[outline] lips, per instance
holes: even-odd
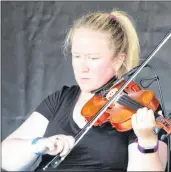
[[[80,82],[84,83],[89,81],[91,79],[89,78],[80,78]]]
[[[87,81],[91,79],[88,78],[80,78],[80,80]]]

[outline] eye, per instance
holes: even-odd
[[[74,55],[71,57],[76,58],[80,58],[80,56],[78,55]]]
[[[98,58],[98,57],[88,57],[93,60],[99,59]]]

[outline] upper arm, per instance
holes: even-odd
[[[60,96],[64,91],[64,90],[69,87],[64,87],[59,91],[57,91],[48,96],[39,104],[35,110],[30,116],[22,125],[6,138],[7,139],[13,138],[30,139],[37,137],[42,137],[44,134],[46,130],[47,126],[49,122],[56,113],[59,105]]]
[[[48,119],[39,113],[37,112],[33,112],[27,120],[17,129],[4,140],[14,138],[27,139],[31,139],[35,137],[42,137],[44,134],[46,130],[47,126],[49,122]]]
[[[141,152],[138,151],[137,147],[137,143],[133,143],[129,145],[128,148],[128,160],[129,158],[128,165],[128,171],[130,168],[130,170],[134,168],[135,168],[135,163],[137,167],[138,166],[143,165],[143,164],[144,163],[140,164],[137,163],[142,161],[138,161],[138,160],[140,156]],[[160,160],[163,166],[163,169],[166,169],[167,161],[167,144],[161,141],[159,141],[159,147],[158,151]]]

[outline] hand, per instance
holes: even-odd
[[[132,116],[132,126],[135,133],[138,138],[138,141],[140,145],[145,147],[146,146],[155,146],[157,142],[158,136],[154,134],[153,130],[156,126],[156,123],[153,111],[151,110],[149,110],[145,107],[140,109]],[[161,114],[161,112],[158,113]]]
[[[72,136],[62,135],[56,135],[54,136],[53,136],[46,138],[41,139],[36,143],[35,148],[36,151],[34,152],[44,152],[44,154],[55,155],[60,154],[60,156],[64,156],[73,148],[75,141],[75,140]]]

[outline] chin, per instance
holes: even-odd
[[[103,85],[102,84],[98,84],[93,82],[84,82],[86,83],[80,82],[78,81],[77,83],[82,91],[85,92],[91,93],[90,92],[99,88]]]

